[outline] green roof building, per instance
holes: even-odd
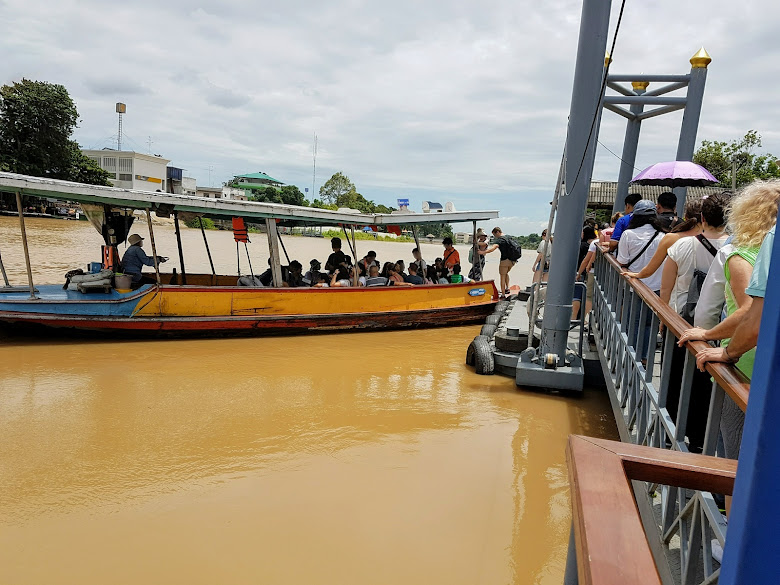
[[[268,187],[274,187],[278,188],[284,185],[284,183],[262,172],[258,172],[248,174],[238,175],[234,177],[230,184],[246,190],[260,189]]]

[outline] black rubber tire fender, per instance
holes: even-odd
[[[470,343],[473,347],[475,367],[475,372],[480,375],[492,375],[494,372],[495,364],[493,352],[489,342],[484,336],[478,336]]]
[[[497,350],[510,353],[520,353],[528,347],[528,335],[522,335],[518,337],[508,335],[504,332],[497,332],[494,337],[495,346]]]
[[[485,324],[494,325],[498,325],[502,317],[501,313],[497,314],[495,313],[486,317]]]
[[[475,336],[474,340],[470,344],[467,349],[466,360],[466,365],[474,367],[475,365],[475,347],[474,343],[477,339],[481,338],[489,343],[489,339],[486,335],[479,335]]]
[[[499,313],[504,313],[509,307],[509,301],[503,300],[501,301],[500,301],[496,304],[494,313],[498,314]]]
[[[481,329],[480,334],[489,338],[493,336],[497,328],[497,324],[490,324],[486,323]]]

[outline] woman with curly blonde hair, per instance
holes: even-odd
[[[733,237],[732,246],[724,246],[720,253],[728,249],[724,266],[726,282],[725,293],[727,312],[730,317],[735,313],[745,314],[754,300],[746,292],[760,247],[765,237],[776,224],[780,197],[780,179],[758,180],[745,187],[730,203],[728,225]],[[745,414],[728,398],[723,405],[720,426],[725,446],[725,457],[737,458]],[[708,352],[721,351],[728,346],[729,339],[735,332],[739,316],[721,322],[711,329],[695,327],[684,332],[679,339],[679,345],[694,340],[714,341],[721,340],[721,348],[714,348],[703,351]],[[742,355],[735,365],[750,379],[755,357],[755,348]]]
[[[729,206],[728,227],[733,239],[723,267],[726,279],[725,296],[728,316],[751,302],[751,297],[745,293],[762,241],[771,228],[776,224],[780,197],[780,178],[771,180],[757,180],[742,189]],[[726,347],[733,331],[722,322],[711,329],[694,328],[685,332],[679,343],[696,339],[708,341],[722,340],[721,347]],[[743,355],[736,365],[749,378],[752,374],[755,349]]]

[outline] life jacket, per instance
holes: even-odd
[[[247,229],[243,218],[238,217],[234,217],[232,220],[232,227],[234,235],[234,240],[237,242],[242,242],[246,243],[250,242],[248,235]]]
[[[101,246],[102,252],[102,268],[111,270],[115,272],[120,272],[120,264],[121,264],[118,251],[116,246],[108,245]]]

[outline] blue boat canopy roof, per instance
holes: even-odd
[[[499,211],[459,211],[431,214],[407,212],[397,212],[390,214],[368,214],[262,202],[221,199],[209,199],[196,196],[126,189],[77,183],[67,181],[0,172],[0,192],[18,192],[24,195],[84,203],[105,204],[115,208],[148,209],[168,214],[174,211],[219,219],[238,217],[257,219],[276,218],[287,224],[332,225],[402,225],[483,221],[499,218]]]

